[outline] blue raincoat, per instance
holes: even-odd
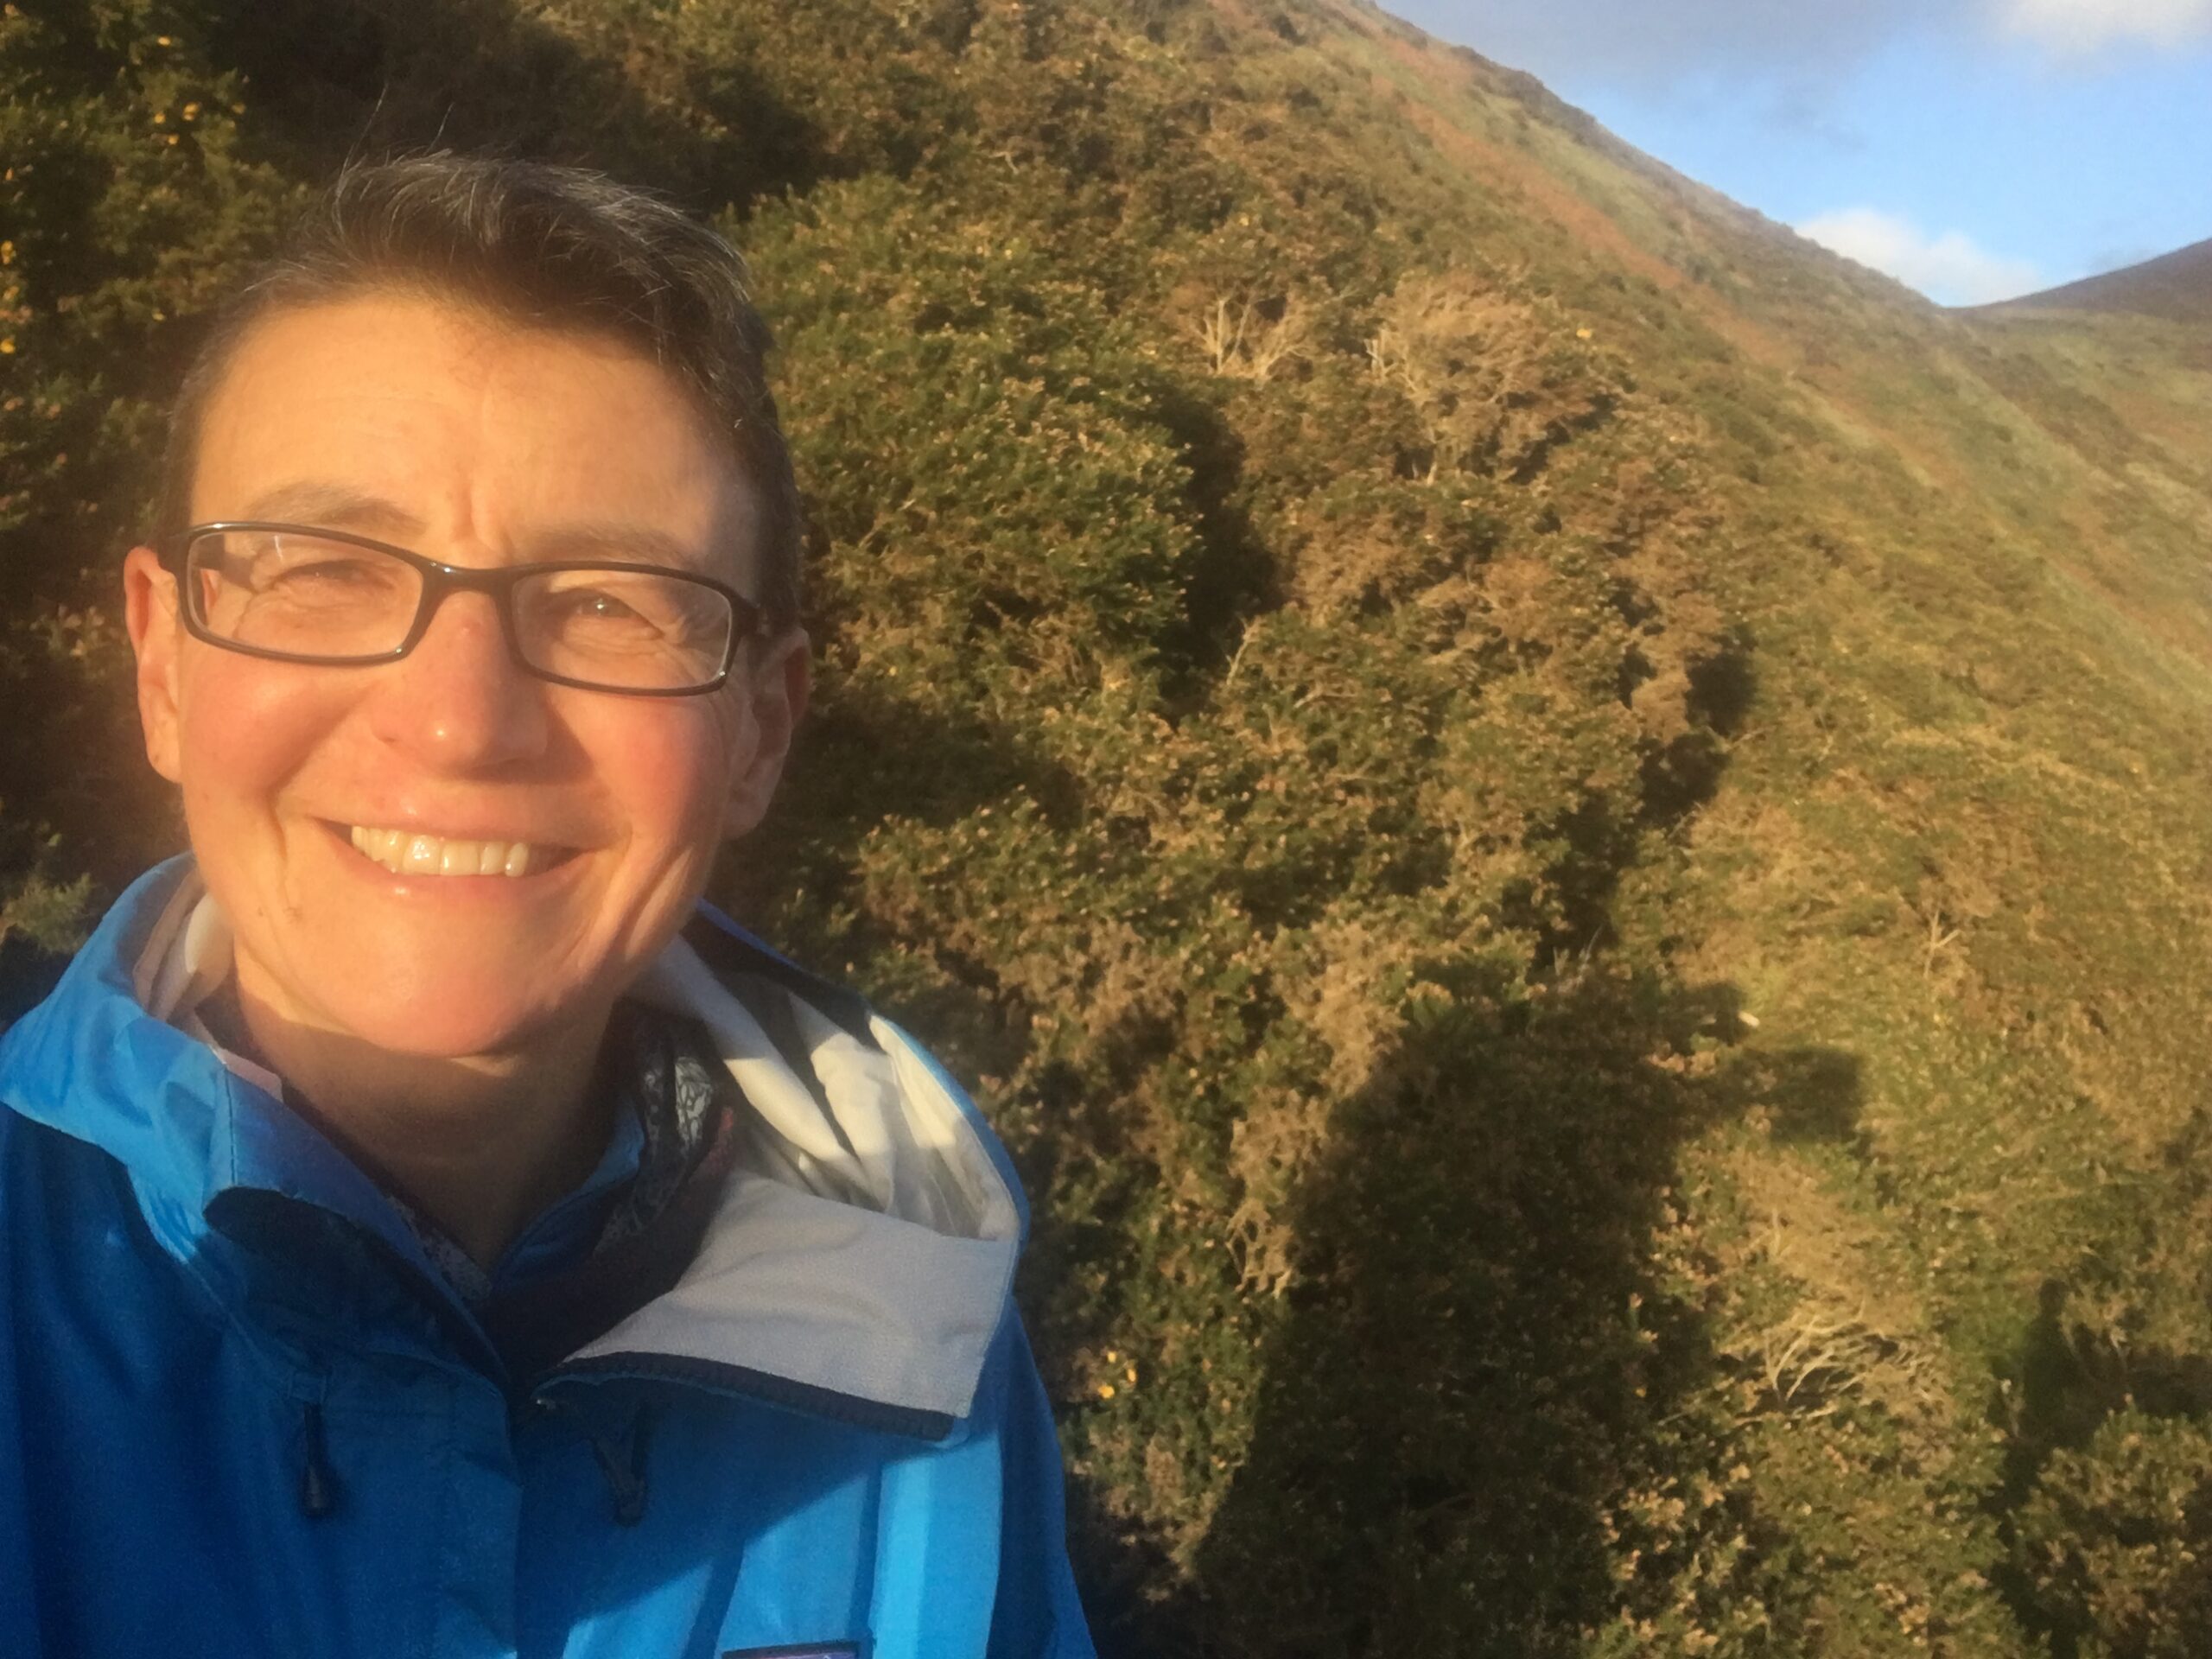
[[[694,1256],[656,1296],[535,1378],[513,1377],[384,1192],[237,1060],[197,1036],[190,1009],[227,964],[228,943],[188,860],[156,869],[126,893],[48,1000],[0,1037],[0,1656],[96,1659],[184,1656],[471,1659],[482,1656],[791,1656],[791,1659],[1071,1659],[1091,1653],[1064,1554],[1061,1478],[1048,1408],[1007,1294],[1027,1216],[1004,1153],[948,1077],[900,1031],[703,912],[632,993],[702,1022],[746,1096],[745,1147]]]

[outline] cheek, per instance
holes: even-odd
[[[722,804],[728,791],[730,732],[711,708],[679,704],[646,710],[615,708],[582,739],[595,758],[601,785],[610,798],[620,803],[632,845],[676,859],[688,854],[710,859],[719,836]]]
[[[188,666],[180,688],[178,758],[187,810],[194,816],[257,814],[314,754],[318,744],[343,717],[342,699],[308,674],[228,654],[202,657]]]

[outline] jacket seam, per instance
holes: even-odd
[[[849,1426],[880,1431],[933,1444],[944,1441],[962,1421],[950,1414],[877,1402],[757,1370],[692,1356],[668,1355],[639,1351],[566,1361],[540,1378],[532,1391],[552,1386],[565,1379],[597,1380],[627,1377],[678,1383],[793,1410]]]

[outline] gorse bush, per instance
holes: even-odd
[[[1023,1289],[1071,1459],[1078,1565],[1106,1651],[1137,1656],[2185,1652],[2202,1637],[2201,1491],[2186,1470],[2212,1401],[2145,1381],[2196,1375],[2212,1236],[2198,1153],[2212,816],[2202,812],[2212,624],[2194,582],[2212,378],[2166,325],[1954,320],[1644,163],[1536,87],[1357,7],[993,0],[884,3],[82,0],[0,18],[0,970],[26,995],[92,904],[178,837],[136,753],[111,597],[116,555],[143,525],[162,402],[207,307],[345,156],[445,141],[594,163],[671,191],[746,247],[779,337],[778,385],[808,499],[819,707],[775,817],[724,860],[716,895],[802,957],[853,977],[975,1078],[1039,1203]],[[2104,401],[2121,365],[2153,442]]]
[[[2212,1440],[2197,1423],[2148,1418],[2130,1411],[2104,1423],[2087,1447],[2055,1453],[2018,1516],[2019,1564],[2042,1620],[2078,1641],[2079,1653],[2133,1659],[2184,1656],[2201,1651],[2212,1615]]]

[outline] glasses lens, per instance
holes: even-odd
[[[250,648],[314,659],[341,661],[387,656],[405,642],[422,593],[420,575],[408,563],[372,549],[310,534],[289,531],[234,530],[202,534],[188,549],[184,588],[194,620],[214,636]]]
[[[673,572],[577,568],[538,572],[518,582],[512,594],[517,639],[525,661],[542,672],[593,685],[631,690],[681,690],[709,684],[721,672],[736,622],[728,596],[712,586]]]

